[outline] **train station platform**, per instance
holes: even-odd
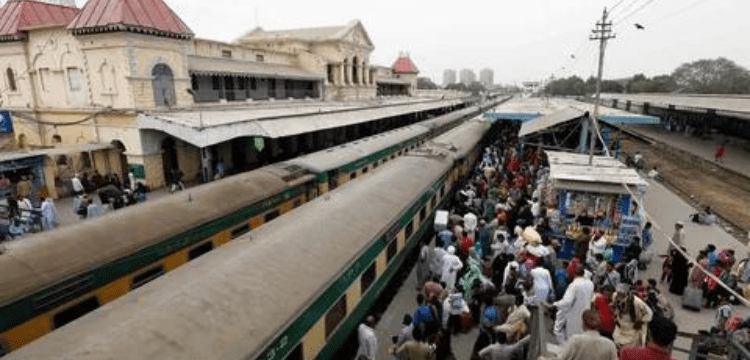
[[[403,327],[402,321],[405,314],[413,315],[417,307],[416,297],[421,291],[416,288],[417,281],[416,272],[416,266],[414,266],[407,277],[403,282],[397,294],[394,296],[385,313],[381,314],[380,319],[375,329],[379,342],[378,359],[392,359],[395,358],[388,353],[393,344],[391,339],[393,335],[398,335]],[[479,333],[478,327],[474,327],[469,332],[451,336],[451,344],[453,352],[457,360],[470,359],[472,350]]]
[[[672,236],[675,222],[679,220],[685,222],[686,237],[684,245],[692,258],[709,243],[713,244],[718,248],[731,248],[735,250],[737,261],[747,257],[749,248],[738,241],[718,225],[706,226],[695,224],[688,220],[689,215],[697,212],[692,206],[658,182],[651,180],[643,200],[653,226],[654,242],[652,246],[654,257],[647,270],[640,272],[639,278],[645,281],[651,278],[659,280],[661,276],[663,258],[659,256],[667,253],[668,243],[667,238]],[[392,346],[391,337],[398,334],[402,327],[401,322],[405,314],[412,314],[416,308],[416,297],[419,292],[416,288],[416,271],[414,267],[381,317],[376,329],[380,345],[378,359],[392,359],[387,350]],[[682,308],[680,296],[669,293],[669,284],[659,283],[658,288],[669,300],[675,312],[675,321],[681,333],[696,334],[702,330],[707,330],[712,326],[715,315],[715,309],[702,309],[698,312]],[[478,329],[452,337],[452,349],[457,359],[469,359],[478,334]],[[678,337],[674,344],[675,348],[690,350],[693,341],[686,337]],[[743,317],[750,316],[750,312],[746,306],[735,306],[736,313]],[[672,355],[677,360],[687,360],[690,356],[685,352],[675,350]],[[548,355],[554,354],[558,346],[548,343]]]
[[[750,142],[742,139],[733,138],[717,135],[710,139],[703,139],[688,135],[683,132],[674,132],[665,130],[661,126],[641,125],[625,126],[626,129],[633,131],[646,137],[661,142],[678,149],[695,155],[710,161],[714,162],[714,156],[716,149],[726,140],[727,140],[725,157],[722,163],[716,163],[716,165],[747,176],[750,175]]]

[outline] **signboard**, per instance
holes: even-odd
[[[6,110],[0,110],[0,133],[12,133],[13,131],[13,127],[12,118],[10,112]]]
[[[621,245],[626,246],[630,245],[634,237],[640,236],[640,228],[641,222],[639,218],[635,217],[626,216],[621,218],[620,226],[618,232],[617,245]]]
[[[254,137],[254,145],[256,149],[260,152],[264,149],[264,138],[260,137],[256,137],[255,139]]]
[[[128,164],[128,172],[133,172],[135,178],[140,179],[145,179],[145,166],[142,164]]]

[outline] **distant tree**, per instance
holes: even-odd
[[[449,84],[445,86],[445,89],[449,90],[464,91],[468,91],[468,90],[466,85],[462,83],[452,83],[454,84]]]
[[[601,86],[601,92],[606,93],[621,93],[624,91],[625,87],[620,83],[616,81],[610,80],[603,80]]]
[[[677,68],[672,74],[676,84],[687,92],[694,93],[719,94],[745,94],[750,93],[750,71],[725,58],[719,58],[714,60],[708,59],[700,60],[690,63],[686,63]]]
[[[666,93],[670,93],[678,90],[678,86],[674,78],[670,75],[661,75],[653,77],[651,80],[653,92]]]
[[[417,80],[417,88],[420,89],[437,89],[438,87],[430,78],[426,77],[418,77]]]
[[[481,83],[477,82],[473,82],[467,87],[467,91],[471,92],[473,96],[474,95],[478,95],[481,91],[482,92],[486,91],[486,89]]]
[[[583,79],[577,76],[572,76],[570,77],[556,80],[548,83],[545,89],[545,93],[555,96],[578,96],[585,95],[587,86]]]

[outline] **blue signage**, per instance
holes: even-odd
[[[12,133],[13,131],[13,127],[12,118],[10,112],[6,110],[0,110],[0,133]]]

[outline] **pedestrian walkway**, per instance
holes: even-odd
[[[713,244],[718,248],[730,248],[735,250],[738,261],[748,255],[748,248],[739,242],[718,225],[706,226],[693,223],[688,220],[689,215],[696,212],[692,206],[658,182],[651,181],[643,201],[654,226],[654,242],[652,249],[655,256],[646,271],[641,272],[640,277],[645,280],[651,278],[659,280],[661,275],[663,258],[655,255],[667,254],[668,242],[662,232],[671,237],[676,221],[683,221],[685,225],[686,237],[684,245],[693,261],[700,250],[704,249],[708,243]],[[658,286],[659,290],[664,294],[671,303],[675,313],[675,322],[681,332],[697,334],[699,330],[708,330],[714,321],[715,309],[702,309],[698,312],[682,308],[681,303],[681,297],[670,293],[668,284],[664,283]],[[691,343],[679,337],[674,346],[689,350]],[[743,317],[750,316],[747,306],[735,306],[736,311]],[[677,359],[687,359],[687,354],[677,353],[672,355]]]
[[[64,197],[66,198],[59,199],[55,201],[55,206],[58,212],[58,222],[60,227],[72,225],[84,221],[75,212],[73,207],[74,197]],[[155,190],[147,193],[147,202],[137,203],[136,207],[154,200],[170,195],[166,188]],[[95,191],[87,195],[101,206],[101,200]],[[102,215],[109,214],[107,213],[114,211],[108,206],[102,206]]]
[[[416,275],[416,266],[414,266],[408,277],[404,282],[388,307],[385,313],[383,313],[375,329],[379,342],[378,359],[390,359],[394,358],[387,352],[393,344],[391,338],[399,333],[403,326],[402,321],[405,314],[412,315],[417,308],[416,296],[421,292],[416,289],[417,278]],[[473,327],[469,332],[462,334],[458,334],[451,337],[451,343],[453,352],[457,360],[470,359],[472,350],[479,333],[478,327]]]
[[[659,126],[643,125],[627,126],[625,128],[634,131],[683,151],[690,153],[715,163],[714,154],[725,138],[721,137],[717,136],[709,140],[704,140],[693,136],[687,135],[683,132],[675,132],[667,131]],[[728,169],[738,173],[750,176],[750,145],[745,140],[730,138],[726,138],[729,142],[726,145],[726,154],[722,163],[717,165]]]

